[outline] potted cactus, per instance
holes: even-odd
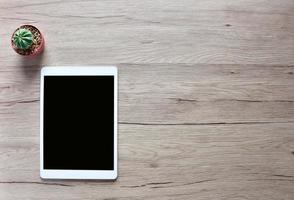
[[[44,38],[40,31],[35,27],[31,25],[22,25],[13,32],[11,39],[11,44],[13,49],[19,54],[25,56],[35,56],[39,54],[43,51],[44,47]]]

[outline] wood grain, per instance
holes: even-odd
[[[0,117],[0,200],[26,199],[190,199],[231,199],[292,200],[294,196],[294,63],[294,2],[290,0],[273,1],[267,0],[229,0],[137,1],[51,0],[12,1],[0,0]],[[106,64],[117,65],[119,69],[119,179],[115,182],[75,181],[44,181],[39,178],[39,74],[41,65],[97,65]],[[24,59],[14,53],[10,46],[10,35],[17,26],[26,23],[37,25],[45,35],[46,49],[43,55],[35,59]]]
[[[88,0],[84,1],[78,0],[52,1],[46,0],[41,2],[34,0],[29,2],[23,1],[10,1],[2,0],[1,6],[0,19],[3,25],[0,31],[3,46],[8,47],[10,34],[21,23],[31,23],[39,26],[44,33],[47,40],[47,49],[44,63],[65,64],[87,64],[108,63],[191,63],[232,64],[238,63],[255,64],[272,64],[293,65],[294,44],[293,39],[294,33],[293,12],[294,6],[292,0],[282,0],[278,2],[273,2],[269,0],[224,0],[216,2],[212,0],[184,0],[180,2],[176,0],[167,1],[130,1],[126,0],[120,1],[115,0],[105,1]],[[0,60],[5,59],[6,65],[13,66],[18,58],[13,51],[8,51],[4,54],[0,53]]]

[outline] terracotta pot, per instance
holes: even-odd
[[[45,42],[44,37],[40,30],[34,26],[30,25],[22,25],[14,31],[11,37],[11,45],[15,52],[19,54],[20,55],[27,57],[34,57],[43,52],[43,51],[45,47]],[[35,45],[34,48],[31,47],[25,50],[21,49],[20,49],[14,45],[13,41],[13,37],[16,31],[22,28],[27,28],[36,29],[36,31],[38,31],[40,35],[40,41],[39,45]]]

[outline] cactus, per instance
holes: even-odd
[[[26,29],[22,28],[21,28],[14,33],[13,38],[13,42],[16,47],[20,49],[28,49],[33,43],[33,36],[32,32]]]

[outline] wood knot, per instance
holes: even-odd
[[[229,24],[225,24],[226,27],[231,27],[233,25]]]
[[[152,168],[157,168],[158,166],[158,164],[156,163],[151,163],[150,166]]]
[[[142,41],[141,44],[150,44],[154,42],[153,40],[144,40],[146,41]]]

